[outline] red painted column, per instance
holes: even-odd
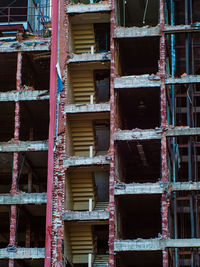
[[[110,170],[109,191],[109,210],[110,214],[109,219],[109,267],[114,267],[115,265],[114,247],[115,233],[115,202],[114,198],[115,164],[115,149],[114,142],[115,120],[115,98],[114,89],[115,67],[115,51],[114,40],[115,16],[115,5],[114,0],[111,0],[111,10],[110,31],[111,35],[110,44],[111,59],[110,68],[110,158],[111,156],[110,165]]]
[[[57,76],[56,72],[57,54],[57,46],[58,24],[58,0],[52,0],[52,28],[51,49],[51,53],[50,76],[50,90],[49,111],[49,115],[50,119],[49,126],[48,152],[48,165],[47,188],[47,195],[46,218],[46,229],[45,252],[45,267],[51,267],[51,242],[52,220],[52,199],[53,179],[54,167],[53,169],[54,163],[54,140],[56,124],[56,93],[57,85],[56,87]]]
[[[9,246],[15,246],[16,244],[16,226],[17,210],[17,206],[15,205],[11,205],[10,212],[10,239]],[[13,155],[13,164],[12,179],[12,183],[11,194],[15,194],[17,192],[18,184],[17,186],[18,170],[18,152],[14,152]],[[19,102],[16,102],[15,107],[15,115],[14,136],[14,141],[19,141],[20,118],[20,106]],[[21,87],[22,67],[22,53],[18,51],[17,58],[17,62],[16,83],[16,90],[19,91]],[[9,267],[14,267],[14,260],[10,258],[9,263]]]
[[[160,48],[160,68],[161,86],[160,90],[161,98],[161,126],[162,130],[161,143],[161,151],[162,181],[164,182],[168,182],[168,176],[167,155],[167,141],[165,133],[165,130],[168,126],[166,108],[166,90],[165,86],[166,68],[166,64],[165,49],[166,51],[165,42],[165,35],[163,31],[165,23],[164,4],[164,0],[160,0],[160,25],[161,29]],[[168,212],[167,197],[167,193],[163,193],[165,194],[162,194],[162,234],[163,238],[168,238]],[[166,250],[163,250],[163,267],[168,267],[168,249],[164,249]]]

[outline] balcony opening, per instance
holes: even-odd
[[[18,246],[23,247],[36,247],[40,248],[45,247],[45,228],[46,210],[46,206],[44,205],[21,205],[18,210],[18,218],[17,231],[17,235],[16,237]]]
[[[117,212],[118,238],[123,239],[134,239],[141,238],[145,239],[154,238],[158,237],[161,232],[161,197],[158,195],[137,195],[132,196],[121,196],[117,198]],[[131,207],[130,205],[131,202]]]
[[[160,141],[156,140],[149,141],[123,142],[124,141],[118,142],[117,152],[118,150],[117,156],[118,155],[116,164],[117,166],[116,175],[119,180],[125,183],[140,183],[157,182],[160,178],[160,170],[161,166],[160,155]]]
[[[47,183],[47,152],[39,151],[35,152],[28,152],[20,153],[19,156],[19,169],[18,178],[19,190],[28,193],[39,193],[46,192],[47,188],[46,189]]]
[[[79,267],[88,266],[89,254],[91,254],[91,262],[92,266],[97,266],[101,263],[103,266],[107,266],[109,256],[108,253],[108,239],[109,233],[107,224],[101,224],[89,222],[90,223],[84,222],[77,222],[67,223],[66,221],[65,226],[64,252],[66,261],[70,264],[74,266]]]
[[[69,142],[67,153],[68,156],[91,157],[102,155],[106,155],[108,151],[110,142],[110,135],[109,120],[104,118],[109,116],[109,114],[98,114],[94,115],[94,119],[90,114],[80,115],[79,117],[75,116],[70,116],[67,124],[67,128],[68,132],[67,134]]]
[[[109,199],[109,172],[101,170],[101,171],[96,170],[92,171],[86,168],[78,171],[73,170],[66,172],[66,179],[65,202],[65,206],[67,210],[84,210],[89,211],[89,202],[92,201],[92,209],[96,211],[99,210],[104,210],[108,207]]]
[[[119,125],[120,129],[125,130],[131,130],[135,128],[144,129],[150,129],[154,128],[159,127],[160,123],[160,95],[159,88],[140,88],[138,89],[124,89],[120,91],[118,95],[119,109],[119,117],[120,115]],[[147,96],[151,95],[151,97]]]
[[[162,252],[158,251],[154,252],[154,251],[149,252],[145,251],[140,251],[138,252],[125,252],[117,253],[116,258],[116,267],[145,267],[150,267],[155,266],[153,267],[158,267],[162,266]]]
[[[10,140],[14,137],[14,129],[15,103],[13,102],[1,102],[0,105],[0,111],[1,109],[0,116],[0,123],[1,127],[0,132],[0,142],[6,142]]]
[[[108,19],[107,16],[103,16],[101,20],[101,16],[96,18],[94,14],[91,19],[95,21],[92,24],[90,19],[87,24],[88,17],[86,18],[82,17],[78,20],[78,22],[76,18],[72,19],[71,33],[72,35],[71,45],[70,46],[72,51],[70,52],[77,54],[90,53],[90,54],[107,52],[110,51],[110,24],[106,23]],[[81,25],[80,23],[81,19],[84,21]]]
[[[101,64],[97,63],[93,64],[89,64],[82,64],[78,66],[74,65],[70,66],[70,79],[69,86],[70,90],[68,90],[68,100],[69,104],[89,104],[104,103],[109,101],[110,95],[110,71],[104,67],[109,67],[109,63]]]
[[[13,154],[11,153],[0,153],[0,181],[1,179],[0,194],[2,194],[9,193],[11,189],[12,181],[12,172],[13,158]]]
[[[117,21],[119,26],[128,27],[134,27],[132,26],[140,27],[147,26],[145,25],[152,26],[156,26],[159,22],[159,1],[157,0],[145,1],[137,0],[131,1],[133,0],[125,0],[127,1],[122,0],[118,0],[117,3]]]
[[[7,204],[6,206],[2,205],[0,207],[0,248],[6,248],[8,246],[10,237],[10,212],[9,207]],[[1,265],[1,261],[0,263]]]
[[[48,101],[22,101],[24,102],[20,102],[20,117],[21,122],[20,133],[20,140],[26,141],[47,140],[48,138],[49,116],[49,105]]]
[[[119,75],[124,76],[134,75],[151,74],[156,74],[158,71],[159,49],[159,38],[156,38],[152,37],[150,38],[142,38],[126,39],[122,39],[118,41],[119,49],[119,65],[121,66]],[[151,48],[153,47],[154,49]]]
[[[0,67],[1,71],[0,76],[0,92],[4,92],[16,90],[16,78],[17,60],[17,55],[14,53],[1,53],[0,56]]]

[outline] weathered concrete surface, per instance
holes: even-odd
[[[62,216],[63,221],[82,221],[93,220],[91,221],[100,220],[108,220],[109,218],[109,211],[91,211],[93,212],[85,211],[67,211],[69,212],[64,212]]]
[[[166,84],[170,85],[171,84],[181,84],[196,83],[200,83],[200,75],[188,75],[178,78],[167,77],[166,80]]]
[[[161,139],[161,135],[162,131],[161,128],[155,128],[157,129],[141,130],[143,129],[127,130],[117,130],[114,134],[114,140],[117,141],[125,141],[144,140],[150,140]],[[193,136],[200,135],[200,128],[174,127],[175,128],[170,128],[165,131],[165,133],[167,137],[182,136]]]
[[[142,140],[148,140],[157,139],[161,139],[161,131],[160,129],[156,130],[156,129],[143,130],[139,129],[134,129],[136,130],[117,130],[114,134],[114,140],[117,141]]]
[[[66,11],[68,14],[81,13],[99,12],[107,12],[111,10],[110,4],[105,2],[104,3],[88,4],[79,4],[67,5],[66,10]]]
[[[104,156],[96,156],[94,157],[75,157],[67,158],[63,160],[63,167],[66,168],[73,166],[79,166],[96,165],[106,165],[110,164],[110,161]]]
[[[139,239],[141,238],[134,240],[115,240],[114,246],[114,250],[117,252],[128,251],[155,251],[162,250],[168,247],[171,248],[175,248],[194,247],[199,247],[200,245],[200,238],[188,239],[163,239],[159,238],[151,239]]]
[[[21,42],[19,43],[18,41],[4,42],[0,41],[0,53],[17,52],[27,52],[46,51],[50,51],[50,39],[46,39],[44,40],[32,40]]]
[[[86,62],[104,61],[110,61],[110,52],[105,52],[107,53],[100,53],[92,54],[88,53],[82,54],[70,54],[67,63],[71,63]]]
[[[76,104],[66,105],[64,110],[66,114],[67,113],[82,113],[99,112],[110,112],[110,104],[108,103],[103,103],[101,104]]]
[[[157,87],[160,87],[161,84],[159,76],[158,76],[146,74],[145,75],[129,76],[123,76],[119,78],[115,78],[114,83],[114,87],[115,89],[138,88]],[[186,75],[186,76],[178,78],[166,77],[165,83],[166,85],[177,84],[199,83],[200,83],[200,75]]]
[[[196,32],[200,31],[200,27],[199,26],[195,26],[195,24],[193,25],[178,25],[174,26],[166,25],[164,26],[164,30],[162,30],[166,33],[171,33],[186,32]]]
[[[12,205],[29,204],[45,204],[47,201],[47,194],[45,193],[20,193],[18,194],[0,194],[0,205]]]
[[[26,101],[41,100],[45,100],[49,99],[49,91],[47,90],[37,90],[33,91],[29,90],[29,91],[9,91],[4,93],[0,93],[0,102],[11,101]]]
[[[141,194],[163,194],[164,192],[181,191],[195,191],[200,190],[200,182],[194,182],[188,183],[190,182],[185,182],[167,183],[158,182],[156,183],[142,183],[122,184],[115,184],[115,189],[114,194],[117,195],[122,195]]]
[[[48,149],[48,141],[11,141],[7,142],[0,142],[0,152],[11,152],[32,151],[47,151]]]
[[[114,81],[114,87],[115,89],[136,88],[156,87],[160,87],[161,83],[159,77],[156,78],[159,80],[150,80],[150,75],[148,74],[144,74],[146,75],[128,76],[124,76],[119,78],[115,78]]]
[[[114,38],[122,38],[147,37],[160,36],[160,26],[152,27],[146,26],[144,27],[116,27],[114,31]]]
[[[166,131],[166,135],[167,137],[180,136],[193,136],[200,135],[200,128],[189,128],[185,127],[181,128],[182,127],[178,128],[180,127],[175,127],[173,128],[172,128]]]
[[[7,248],[2,248],[4,249],[0,249],[0,259],[44,259],[45,257],[45,248],[17,248],[17,251],[15,252],[9,252],[8,253]]]

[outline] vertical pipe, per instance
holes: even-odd
[[[165,36],[163,31],[165,23],[164,6],[164,0],[160,0],[160,26],[161,30],[160,45],[160,71],[161,85],[160,89],[161,105],[161,128],[165,130],[168,125],[167,121],[166,98],[166,92],[165,83],[166,69],[165,61],[166,63],[165,52]],[[168,182],[167,156],[167,142],[165,134],[165,131],[162,131],[161,142],[161,159],[162,181],[164,182]],[[167,194],[165,193],[163,194],[162,195],[162,234],[163,238],[168,238],[168,213],[167,198]],[[163,267],[168,267],[168,249],[164,249],[166,250],[163,250]]]
[[[114,89],[115,67],[115,53],[114,38],[115,16],[115,1],[111,0],[111,7],[110,36],[110,49],[111,53],[110,74],[110,155],[111,159],[110,164],[110,170],[109,191],[109,206],[110,210],[109,219],[109,267],[114,267],[115,265],[114,247],[115,231],[115,209],[114,192],[114,188],[115,166],[115,155],[114,138],[113,138],[115,126],[115,102]]]
[[[175,75],[176,60],[175,57],[175,34],[171,34],[171,74],[173,78]],[[172,179],[174,184],[176,181],[176,162],[175,158],[176,148],[176,138],[174,137],[173,136],[172,141],[173,165],[172,170],[173,170],[172,175],[173,173],[173,177]],[[177,209],[176,192],[173,192],[174,215],[174,237],[176,240],[178,236],[177,229]],[[173,85],[171,86],[172,102],[172,125],[174,125],[175,127],[176,119],[175,120],[176,113],[175,92],[175,86]],[[175,24],[175,13],[174,0],[170,0],[171,17],[170,22],[173,27]],[[175,250],[175,266],[178,266],[178,251],[176,247]]]
[[[54,139],[56,123],[55,118],[56,104],[55,99],[56,101],[56,72],[57,50],[57,40],[58,30],[57,26],[58,22],[58,0],[52,0],[52,32],[51,49],[51,53],[50,76],[50,95],[49,106],[50,104],[49,112],[49,116],[50,120],[49,124],[48,155],[48,167],[47,190],[47,196],[46,219],[46,229],[45,252],[45,267],[50,267],[51,263],[51,240],[52,218],[52,199],[53,177],[54,155]]]

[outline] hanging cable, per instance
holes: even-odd
[[[144,20],[146,20],[146,16],[148,4],[149,0],[146,0],[146,3],[143,17],[143,23],[144,25],[146,21]]]

